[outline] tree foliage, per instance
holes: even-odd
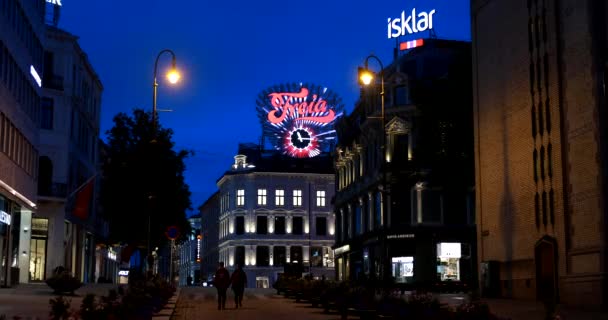
[[[191,207],[189,186],[184,182],[185,160],[193,152],[184,150],[175,151],[175,145],[172,139],[173,130],[153,125],[151,113],[136,108],[132,116],[125,113],[119,113],[114,118],[114,127],[106,132],[108,140],[106,155],[103,164],[103,190],[101,199],[105,214],[110,223],[110,236],[113,241],[126,243],[143,248],[147,245],[148,217],[150,221],[150,245],[152,249],[166,241],[165,232],[167,227],[173,225],[179,228],[182,236],[190,234],[190,227],[186,217],[186,210]]]

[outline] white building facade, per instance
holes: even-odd
[[[219,261],[224,262],[231,272],[237,264],[242,265],[247,275],[249,288],[267,288],[272,286],[280,274],[290,270],[300,274],[309,274],[316,278],[334,278],[333,252],[331,248],[334,244],[335,222],[331,200],[334,194],[335,184],[330,160],[325,168],[312,165],[305,159],[258,155],[249,162],[246,155],[237,155],[233,166],[218,182],[220,206],[219,229]],[[318,164],[324,161],[314,161]]]
[[[27,283],[30,277],[29,262],[31,248],[30,239],[32,213],[36,213],[36,190],[40,110],[41,80],[43,65],[44,25],[44,1],[5,0],[0,2],[0,286],[9,286],[19,283]]]
[[[80,47],[76,36],[52,26],[48,26],[46,35],[45,68],[43,80],[43,94],[41,107],[38,200],[39,209],[32,224],[41,226],[36,234],[32,233],[32,241],[39,244],[31,257],[32,281],[42,281],[51,276],[55,268],[62,266],[85,283],[116,281],[118,269],[118,249],[98,244],[98,240],[108,233],[107,224],[98,217],[96,202],[98,189],[99,153],[99,138],[102,85],[98,76],[88,60],[86,53]],[[77,201],[85,203],[85,210],[76,213],[75,208]]]

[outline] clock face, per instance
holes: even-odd
[[[309,132],[306,130],[301,128],[294,131],[293,131],[290,138],[291,138],[291,143],[295,148],[300,149],[306,149],[311,143],[311,136]]]

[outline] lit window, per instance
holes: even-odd
[[[237,192],[237,206],[244,206],[245,202],[245,190],[243,189],[238,189]]]
[[[326,204],[326,196],[325,191],[317,191],[316,194],[316,205],[319,207],[324,207]]]
[[[275,190],[275,205],[278,206],[284,206],[284,202],[285,194],[284,190]]]
[[[265,189],[258,189],[258,193],[257,202],[258,205],[266,205],[267,203],[267,190]]]
[[[302,206],[302,190],[293,190],[293,205],[296,206]]]

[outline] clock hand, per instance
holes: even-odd
[[[296,132],[299,140],[301,143],[303,140],[300,134],[300,132]]]

